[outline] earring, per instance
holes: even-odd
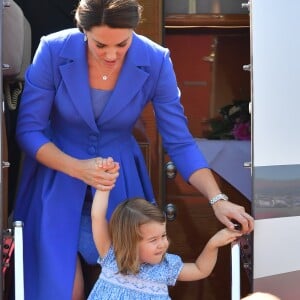
[[[87,36],[88,35],[84,34],[84,42],[88,41],[87,40]]]

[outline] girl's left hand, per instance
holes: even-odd
[[[214,248],[218,248],[224,246],[233,242],[243,235],[241,232],[235,230],[231,230],[227,228],[224,228],[216,233],[209,241],[209,245],[210,245]]]

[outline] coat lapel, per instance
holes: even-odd
[[[130,103],[142,88],[149,75],[143,68],[144,67],[149,65],[149,59],[145,53],[147,53],[144,48],[143,44],[139,42],[139,40],[134,32],[132,44],[128,52],[114,90],[109,101],[100,117],[99,122],[103,123],[109,121],[122,111],[125,107],[129,105]]]
[[[128,106],[135,96],[141,89],[144,83],[148,76],[144,71],[136,67],[131,65],[127,60],[122,69],[119,79],[113,92],[99,120],[99,122],[103,123],[108,121],[112,119],[122,111],[127,106]]]
[[[94,114],[92,109],[88,75],[88,69],[86,55],[86,42],[84,42],[83,34],[77,34],[79,35],[72,36],[66,44],[61,54],[61,55],[69,60],[69,62],[60,66],[61,75],[66,87],[67,91],[70,96],[73,103],[78,113],[82,118],[93,130],[97,130]]]

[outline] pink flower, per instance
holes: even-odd
[[[236,140],[250,140],[251,138],[251,133],[250,122],[246,122],[244,123],[237,123],[235,124],[233,129],[232,132],[233,135]]]

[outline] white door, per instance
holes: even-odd
[[[253,187],[253,214],[255,218],[255,226],[253,242],[253,290],[270,292],[285,300],[291,300],[300,299],[300,163],[300,59],[300,36],[299,32],[300,24],[300,0],[252,0],[250,4],[251,32],[252,121],[252,165]]]

